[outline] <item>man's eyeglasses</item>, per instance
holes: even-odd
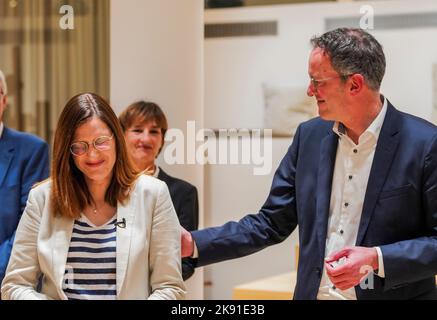
[[[113,135],[109,136],[100,136],[93,140],[92,144],[96,150],[102,151],[106,151],[110,149],[111,147],[111,140],[113,139]],[[79,141],[72,144],[71,143],[70,149],[71,153],[76,156],[81,156],[87,153],[89,149],[90,146],[88,142],[83,141]]]
[[[311,83],[314,89],[317,89],[323,83],[330,80],[338,78],[343,78],[341,79],[345,80],[353,74],[348,74],[346,75],[340,75],[326,78],[320,79],[315,79],[311,77],[310,78]]]

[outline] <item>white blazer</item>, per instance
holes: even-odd
[[[153,177],[141,175],[138,179],[125,206],[119,204],[117,210],[117,220],[126,219],[126,228],[117,227],[116,254],[116,269],[117,299],[184,299],[185,289],[181,274],[180,241],[180,226],[166,184]],[[36,187],[30,191],[28,202],[18,226],[11,256],[1,288],[2,299],[67,299],[62,289],[63,280],[74,220],[70,218],[53,215],[50,208],[50,196],[51,182],[49,181]],[[43,276],[41,293],[36,292],[36,286],[41,275]]]

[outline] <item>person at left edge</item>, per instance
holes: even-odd
[[[17,226],[27,201],[29,191],[34,184],[47,178],[49,171],[49,157],[48,146],[46,142],[35,136],[27,133],[17,131],[6,127],[2,121],[3,116],[7,103],[7,84],[4,74],[0,69],[0,284],[3,279],[11,252]]]
[[[114,111],[103,98],[93,93],[84,93],[71,98],[61,113],[55,133],[51,177],[31,190],[27,204],[18,226],[11,256],[1,290],[4,299],[17,300],[42,299],[101,300],[182,299],[185,295],[185,287],[182,279],[180,259],[180,233],[178,220],[166,184],[160,180],[138,173],[128,155],[122,130]],[[41,278],[41,291],[36,289]]]

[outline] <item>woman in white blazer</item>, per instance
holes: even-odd
[[[127,153],[123,133],[116,116],[104,99],[95,94],[85,93],[74,97],[69,101],[61,114],[55,134],[51,178],[32,189],[25,209],[16,232],[12,253],[1,289],[2,299],[180,299],[186,295],[181,273],[180,256],[180,232],[178,220],[166,184],[152,177],[139,174],[135,169]],[[41,288],[37,291],[39,280]]]

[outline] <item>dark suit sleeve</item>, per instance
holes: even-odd
[[[182,258],[182,276],[184,281],[188,279],[194,274],[196,265],[195,259],[187,258]]]
[[[39,142],[36,146],[29,151],[30,157],[25,162],[25,167],[22,173],[21,182],[20,209],[19,215],[21,215],[25,207],[30,190],[35,183],[42,181],[48,177],[49,171],[49,160],[48,145],[44,142]],[[12,236],[4,241],[0,246],[0,279],[2,279],[5,273],[14,241],[15,231]]]
[[[247,215],[238,222],[229,222],[219,227],[209,228],[193,232],[192,234],[199,252],[199,256],[196,263],[198,267],[222,261],[245,256],[256,252],[268,246],[280,243],[288,237],[297,225],[296,203],[295,190],[295,177],[299,145],[300,128],[298,128],[292,144],[276,171],[268,197],[260,211],[256,214]]]
[[[385,280],[384,289],[386,290],[406,285],[411,282],[419,281],[428,278],[434,277],[437,266],[437,135],[432,140],[426,153],[423,170],[422,199],[424,217],[426,224],[426,228],[424,236],[387,245],[380,246],[383,258],[385,275]]]
[[[182,198],[180,206],[178,210],[178,216],[180,223],[186,230],[190,231],[197,230],[198,226],[198,218],[199,214],[198,209],[198,199],[197,190],[194,186],[190,186],[190,187],[187,191],[186,196]],[[195,268],[195,261],[185,257],[182,261],[182,272],[183,280],[187,280],[193,275]]]
[[[198,230],[198,218],[199,214],[197,189],[193,186],[190,187],[186,192],[185,196],[181,200],[180,206],[178,209],[178,216],[180,224],[188,231]]]

